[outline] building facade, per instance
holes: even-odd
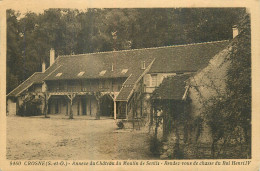
[[[42,99],[42,103],[40,107],[43,113],[50,114],[63,114],[73,117],[73,115],[106,116],[112,117],[115,119],[129,119],[149,116],[150,110],[150,95],[162,82],[164,78],[181,74],[189,73],[193,73],[207,66],[211,58],[227,46],[229,41],[218,41],[212,42],[162,47],[105,52],[63,56],[59,56],[55,60],[55,53],[53,49],[50,50],[50,65],[45,71],[45,62],[43,65],[43,71],[35,73],[7,95],[7,115],[16,115],[23,103],[29,99]]]

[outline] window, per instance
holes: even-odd
[[[63,73],[58,73],[57,72],[56,77],[60,77],[62,74]]]
[[[152,86],[150,84],[150,75],[146,74],[143,78],[144,78],[144,85],[148,87]]]
[[[145,61],[140,61],[142,62],[141,65],[141,69],[145,69],[146,65],[145,67]]]
[[[155,74],[151,75],[151,85],[152,87],[156,87],[157,85],[157,76],[158,75]]]
[[[114,71],[114,66],[112,62],[111,72],[112,71]]]
[[[105,85],[105,80],[99,80],[99,88],[104,89],[106,84]]]
[[[106,70],[104,70],[100,72],[99,75],[102,76],[106,73]]]
[[[128,71],[128,69],[124,69],[120,72],[123,74],[127,73]]]
[[[90,82],[86,81],[83,81],[82,84],[82,91],[90,91]]]
[[[81,76],[86,72],[82,71],[80,72],[79,72],[77,76]]]

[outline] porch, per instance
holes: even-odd
[[[76,93],[54,92],[56,93],[50,92],[52,93],[46,93],[46,103],[47,109],[45,109],[47,113],[47,114],[60,115],[69,116],[70,118],[74,116],[88,116],[97,118],[102,117],[112,118],[116,119],[120,118],[121,114],[120,116],[122,106],[121,102],[117,102],[115,101],[116,93],[104,93],[96,92],[86,93],[80,92]]]
[[[49,93],[47,99],[48,110],[47,113],[50,114],[62,114],[67,115],[78,116],[83,115],[96,117],[99,116],[103,116],[114,117],[114,100],[112,94],[102,94],[93,93],[89,94],[75,93],[67,94],[69,93]]]

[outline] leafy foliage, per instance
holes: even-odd
[[[24,103],[23,104],[19,109],[18,114],[18,115],[23,116],[33,116],[42,115],[41,109],[39,107],[41,104],[42,103],[40,99],[37,100],[35,99],[27,101]]]
[[[197,82],[195,77],[191,85],[198,97],[193,100],[198,100],[201,106],[198,106],[199,114],[195,116],[189,115],[186,116],[176,108],[174,109],[175,113],[170,110],[177,104],[175,103],[170,103],[167,108],[167,102],[160,103],[156,103],[157,107],[163,108],[164,114],[163,122],[165,123],[170,122],[170,126],[166,127],[166,132],[173,129],[170,127],[175,127],[174,135],[177,137],[167,144],[174,143],[178,146],[169,146],[175,150],[173,154],[183,153],[185,157],[190,158],[251,158],[251,72],[251,44],[250,21],[250,16],[245,11],[239,14],[240,21],[238,25],[240,32],[238,36],[232,40],[228,47],[221,53],[217,56],[225,59],[220,63],[214,64],[215,71],[225,70],[225,78],[220,78],[207,70],[203,70],[200,72],[203,76],[204,82],[200,80]],[[191,139],[189,139],[190,143],[179,148],[178,144],[181,145],[179,135],[187,130]],[[205,144],[201,143],[199,139],[202,138],[204,129],[209,130],[212,138],[211,147],[206,141]],[[185,121],[182,125],[185,125],[185,131],[180,131],[181,126],[177,123]],[[225,85],[222,87],[218,87],[219,82]],[[173,122],[168,118],[172,115]],[[176,156],[167,156],[175,158]],[[189,127],[194,129],[190,130],[189,131]],[[179,149],[185,150],[180,152]],[[198,151],[202,149],[202,153]],[[182,155],[181,155],[177,157],[183,157]]]
[[[158,138],[154,136],[151,136],[149,142],[150,151],[151,151],[153,155],[158,157],[160,155],[160,151],[162,146],[162,142],[158,140]]]
[[[54,48],[56,52],[56,56],[60,55],[64,55],[117,50],[141,48],[164,46],[179,44],[200,42],[220,40],[232,38],[232,26],[238,19],[238,14],[245,10],[242,8],[224,8],[220,9],[216,8],[162,9],[148,8],[146,9],[88,9],[84,11],[80,11],[76,9],[49,9],[39,14],[31,12],[21,15],[17,12],[13,10],[7,10],[7,65],[8,69],[7,76],[7,92],[9,92],[36,71],[41,71],[41,64],[44,60],[48,67],[49,61],[49,49]]]
[[[210,101],[214,103],[206,107],[207,116],[207,120],[211,130],[213,140],[212,149],[212,157],[219,157],[214,155],[218,154],[223,153],[227,146],[231,144],[240,144],[241,148],[235,154],[240,154],[238,158],[247,158],[251,156],[251,45],[250,22],[250,17],[247,13],[242,13],[241,17],[241,21],[239,27],[241,31],[239,35],[232,41],[231,45],[232,49],[230,52],[230,58],[228,59],[231,63],[231,64],[227,72],[227,80],[226,82],[227,86],[226,95],[215,97]],[[221,142],[222,146],[221,148],[217,148],[217,143],[220,143]],[[218,153],[214,152],[218,149]]]

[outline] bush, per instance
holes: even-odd
[[[117,125],[119,129],[123,129],[124,127],[124,125],[122,121],[119,121],[118,123],[117,121]]]
[[[23,116],[35,116],[42,115],[41,108],[40,110],[41,101],[39,100],[32,100],[28,101],[24,103],[23,104],[19,109],[18,111],[18,115]]]
[[[149,141],[150,150],[154,156],[160,156],[160,151],[162,144],[155,136],[152,136]]]

